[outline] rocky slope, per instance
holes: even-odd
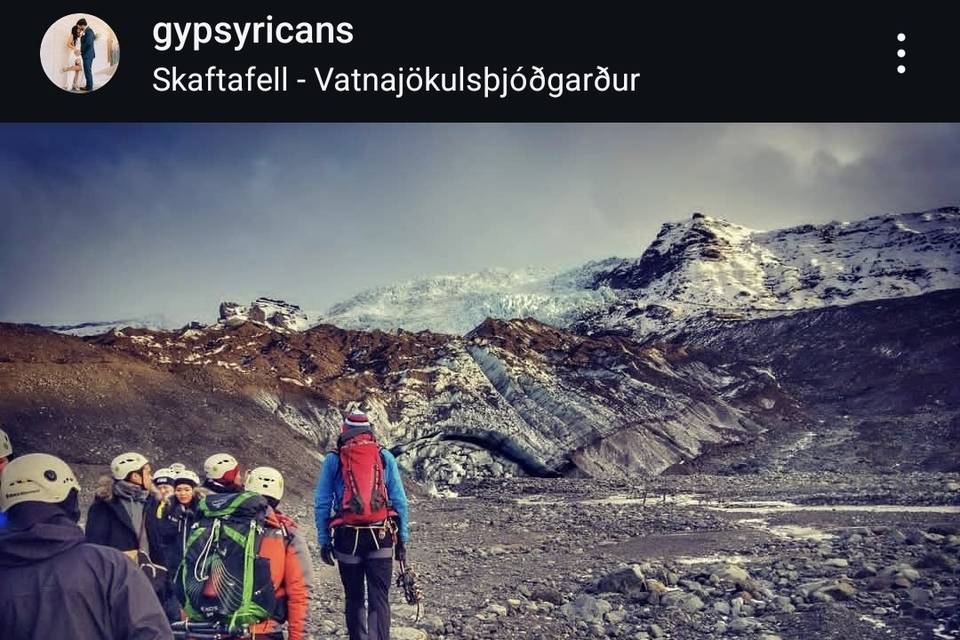
[[[46,434],[57,433],[67,442],[86,441],[92,431],[101,430],[112,448],[159,447],[166,431],[172,436],[168,448],[189,447],[199,459],[217,439],[218,429],[203,429],[212,405],[224,409],[216,423],[233,423],[238,438],[257,437],[262,430],[283,425],[287,441],[302,440],[308,447],[293,454],[292,466],[330,446],[342,410],[358,403],[371,413],[385,444],[393,448],[403,465],[419,477],[454,485],[467,476],[592,474],[623,476],[657,473],[674,464],[697,457],[705,447],[749,440],[759,428],[753,417],[767,411],[757,396],[784,397],[766,373],[747,367],[735,371],[694,358],[677,348],[642,347],[618,337],[586,338],[529,320],[487,321],[468,336],[348,331],[324,324],[303,332],[276,329],[255,321],[186,328],[174,333],[129,328],[84,340],[16,326],[3,326],[0,370],[8,384],[0,410],[0,420],[14,425],[14,443],[39,449]],[[750,393],[717,395],[716,385],[729,386],[736,379]],[[102,410],[92,400],[112,387],[119,392]],[[46,386],[72,389],[69,395],[43,393]],[[82,379],[73,378],[74,366],[88,367]],[[149,388],[141,397],[134,397],[137,383]],[[117,383],[117,377],[134,376],[138,382]],[[141,435],[135,425],[149,426],[150,435]],[[140,411],[155,411],[148,421]],[[65,403],[64,398],[76,398],[78,405]]]
[[[314,448],[315,436],[296,433],[285,421],[250,398],[233,373],[217,367],[184,367],[174,371],[133,353],[31,327],[0,324],[0,421],[11,436],[16,453],[42,451],[61,456],[74,466],[85,486],[90,487],[96,476],[104,472],[112,457],[126,450],[139,450],[155,461],[166,463],[180,460],[198,469],[207,455],[219,450],[231,450],[248,464],[270,464],[278,467],[290,478],[291,498],[306,498],[318,464]]]
[[[464,337],[428,333],[347,331],[327,324],[296,332],[257,320],[232,321],[168,332],[130,328],[83,340],[28,327],[4,325],[0,332],[0,421],[12,425],[15,444],[34,450],[60,440],[66,453],[79,446],[104,463],[119,448],[141,448],[199,459],[230,441],[254,459],[264,460],[255,443],[269,442],[280,466],[312,468],[319,453],[331,445],[343,409],[359,405],[372,414],[383,440],[413,476],[450,485],[472,477],[584,475],[624,478],[695,468],[727,471],[830,468],[848,470],[956,468],[960,399],[951,381],[960,366],[960,292],[946,291],[921,296],[800,312],[767,319],[731,321],[704,316],[668,341],[641,343],[617,334],[579,335],[532,320],[488,320]]]
[[[802,430],[769,430],[750,443],[752,468],[832,469],[865,472],[880,469],[895,471],[960,470],[960,387],[955,383],[960,369],[960,290],[948,290],[910,298],[891,299],[796,313],[767,319],[731,321],[708,317],[692,323],[670,340],[706,360],[707,352],[721,354],[736,353],[739,359],[759,369],[768,370],[803,408],[809,418]],[[728,450],[714,460],[735,464],[747,459],[743,452]]]

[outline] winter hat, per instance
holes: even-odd
[[[357,410],[352,410],[346,417],[342,426],[342,431],[345,431],[356,428],[372,428],[369,420],[365,413]]]

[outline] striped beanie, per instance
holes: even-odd
[[[353,410],[345,418],[341,429],[344,431],[355,428],[372,428],[369,420],[365,413],[357,410]]]

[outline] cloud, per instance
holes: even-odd
[[[220,299],[274,295],[319,310],[362,289],[420,275],[469,271],[491,266],[572,266],[590,258],[640,254],[663,222],[700,210],[760,229],[926,208],[960,202],[960,126],[852,124],[473,125],[116,125],[5,125],[0,153],[0,197],[5,202],[0,242],[0,320],[63,322],[163,313],[180,321],[212,318]]]

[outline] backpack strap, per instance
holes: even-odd
[[[241,604],[230,618],[229,628],[232,632],[238,628],[237,621],[242,617],[252,616],[258,618],[269,616],[269,612],[264,611],[260,606],[253,602],[254,560],[259,554],[259,548],[264,536],[262,532],[258,532],[258,523],[252,518],[244,546],[244,562],[243,585]]]

